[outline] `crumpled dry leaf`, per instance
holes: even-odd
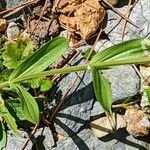
[[[70,30],[68,31],[74,32],[80,35],[82,39],[87,39],[96,32],[96,31],[105,17],[106,11],[103,6],[101,6],[99,2],[96,0],[84,0],[84,2],[77,0],[79,1],[73,2],[75,1],[69,2],[68,1],[68,5],[63,8],[61,12],[65,13],[69,13],[64,15],[65,14],[60,15],[59,20],[62,26]],[[71,16],[68,15],[72,14],[71,15]],[[64,6],[63,4],[62,6]]]

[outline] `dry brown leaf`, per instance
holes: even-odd
[[[72,1],[72,3],[70,2],[66,3],[68,4],[67,6],[63,5],[61,6],[66,6],[60,11],[64,13],[69,13],[67,14],[60,15],[60,18],[59,18],[61,25],[70,31],[74,32],[80,35],[82,39],[87,39],[96,32],[96,31],[105,17],[106,11],[100,4],[97,0],[87,0],[81,1],[77,0],[79,1]],[[68,16],[70,12],[71,16]]]

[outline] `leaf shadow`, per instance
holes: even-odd
[[[127,139],[127,138],[129,135],[127,131],[126,132],[126,128],[122,128],[118,130],[114,133],[111,133],[103,137],[99,138],[99,140],[106,142],[116,139],[118,142],[121,142],[127,145],[131,146],[140,150],[146,150],[148,149],[143,146],[139,144]],[[143,138],[140,137],[135,139],[138,139],[140,141],[147,142],[146,138],[147,139],[148,139],[147,137]],[[149,139],[148,141],[150,141]]]

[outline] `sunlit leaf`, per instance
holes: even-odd
[[[7,136],[4,125],[2,125],[4,124],[0,122],[0,150],[1,150],[6,147],[7,140]]]
[[[25,75],[30,74],[37,72],[43,71],[44,70],[51,64],[55,61],[67,50],[68,44],[68,40],[65,38],[62,37],[58,37],[50,41],[44,45],[38,50],[30,57],[26,60],[19,66],[17,67],[11,75],[10,78],[11,79]]]
[[[52,88],[53,82],[50,80],[43,80],[43,81],[40,86],[40,91],[45,92],[43,91],[47,91]]]
[[[33,41],[32,41],[29,39],[20,38],[16,41],[10,41],[7,43],[5,45],[3,49],[4,51],[2,55],[4,61],[3,62],[4,65],[9,69],[14,69],[20,65],[25,59],[33,53],[33,49],[35,48]]]
[[[140,38],[142,39],[135,39],[127,41],[126,42],[120,43],[111,47],[107,48],[104,50],[96,54],[92,59],[90,63],[93,64],[99,62],[105,61],[109,61],[116,60],[114,61],[121,60],[134,59],[148,56],[150,53],[150,40],[148,39],[144,39]]]
[[[51,89],[53,85],[53,82],[50,80],[42,78],[34,78],[36,79],[29,80],[28,83],[30,83],[31,87],[34,88],[40,88],[40,91],[45,92],[43,91],[47,91]]]
[[[33,96],[32,98],[32,94],[31,96],[30,93],[27,92],[22,86],[18,85],[14,85],[19,96],[21,101],[22,109],[22,113],[25,118],[29,121],[35,124],[38,124],[39,122],[39,109],[37,104]]]
[[[9,112],[7,108],[5,107],[4,102],[4,101],[0,95],[0,110],[1,112],[5,112],[3,115],[4,120],[8,123],[7,124],[10,128],[11,129],[18,135],[19,135],[19,131],[18,131],[16,122],[14,118]]]
[[[105,111],[105,112],[109,114],[111,113],[112,97],[112,93],[110,84],[106,78],[102,75],[101,75],[97,69],[94,68],[96,67],[92,67],[92,71],[93,81],[94,90],[97,101],[99,101],[101,105]]]
[[[150,87],[146,89],[146,93],[148,98],[149,106],[150,104]]]

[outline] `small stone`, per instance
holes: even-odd
[[[95,120],[90,123],[90,125],[94,135],[99,138],[103,137],[109,134],[114,132],[112,128],[112,126],[108,118],[109,117],[102,117],[100,118]],[[126,126],[126,124],[123,117],[121,115],[117,114],[116,113],[115,120],[112,122],[117,121],[115,122],[116,130],[117,131],[119,129],[127,127]]]
[[[134,108],[133,106],[131,107],[130,107],[127,109],[124,117],[127,124],[127,129],[128,133],[134,136],[135,137],[141,136],[145,136],[149,134],[150,128],[150,122],[148,118],[144,113],[143,111],[138,109],[139,108]]]
[[[7,23],[6,19],[0,19],[0,32],[4,32],[6,30],[7,24]]]
[[[6,33],[9,40],[13,40],[19,36],[20,32],[20,30],[18,26],[15,22],[10,22],[7,28]]]

